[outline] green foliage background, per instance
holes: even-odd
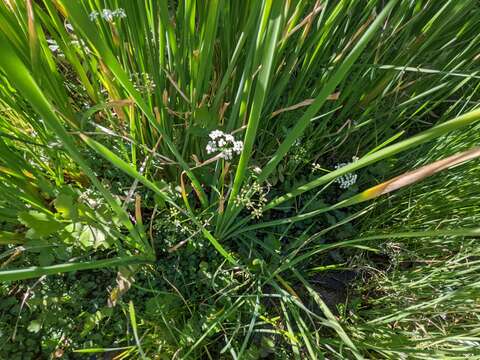
[[[175,1],[159,0],[5,0],[0,3],[0,292],[0,355],[6,358],[75,358],[89,354],[109,354],[118,358],[186,359],[459,358],[479,355],[478,210],[480,188],[478,159],[453,165],[437,174],[424,174],[414,183],[384,195],[377,185],[415,169],[475,148],[479,141],[479,5],[477,1],[344,0],[334,1],[244,0]],[[243,150],[230,159],[206,150],[213,130],[221,130],[243,144]]]

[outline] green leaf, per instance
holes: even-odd
[[[238,195],[245,176],[247,168],[253,149],[258,127],[261,117],[261,113],[267,93],[275,57],[277,41],[280,33],[280,27],[283,22],[284,18],[281,8],[281,2],[273,2],[271,16],[268,30],[265,36],[264,45],[261,50],[263,56],[255,91],[252,102],[251,111],[249,115],[244,141],[244,148],[241,154],[237,169],[235,175],[234,181],[229,199],[233,199]],[[233,202],[228,201],[229,210],[232,209]],[[268,12],[264,13],[268,16]]]
[[[106,240],[106,234],[101,230],[90,225],[85,225],[83,229],[79,238],[80,243],[87,248],[93,247],[95,249],[101,246],[108,248],[108,243]]]
[[[205,106],[196,110],[196,121],[198,126],[193,126],[188,129],[189,131],[198,136],[208,136],[209,129],[213,129],[217,125],[218,121],[218,117],[210,110]]]
[[[47,266],[51,265],[54,261],[55,259],[50,249],[43,249],[40,251],[39,258],[39,262],[40,266]]]
[[[25,235],[21,233],[17,233],[4,231],[0,231],[0,243],[1,245],[14,244],[20,244],[25,242]]]
[[[107,234],[101,229],[91,224],[85,224],[77,222],[70,224],[65,227],[64,237],[67,243],[72,244],[80,244],[83,248],[88,249],[94,248],[95,249],[99,247],[109,248],[109,243]]]
[[[129,308],[128,306],[129,311],[129,315],[130,321],[132,328],[135,341],[137,345],[137,347],[142,359],[146,359],[145,355],[142,349],[140,341],[138,334],[137,327],[136,315],[133,302],[129,300]]]
[[[36,320],[32,320],[29,324],[27,328],[28,331],[34,333],[38,333],[40,330],[42,326],[40,321]]]
[[[86,317],[83,328],[80,334],[81,337],[85,337],[87,335],[105,318],[105,313],[101,310],[97,310],[96,312],[92,314],[88,314]]]
[[[176,204],[169,196],[166,192],[165,193],[166,188],[161,188],[157,187],[157,185],[146,178],[141,174],[130,164],[126,162],[121,158],[109,149],[98,142],[87,136],[83,134],[80,134],[81,139],[90,147],[120,170],[139,181],[149,188],[166,201],[170,202],[172,204]]]
[[[165,293],[166,294],[161,294],[153,297],[149,299],[145,302],[145,312],[153,316],[157,316],[162,313],[172,315],[177,311],[181,309],[182,304],[178,296],[173,294],[169,294]]]
[[[75,271],[79,271],[83,270],[105,268],[130,264],[141,263],[148,263],[152,262],[152,258],[150,256],[149,258],[140,256],[129,256],[125,257],[120,257],[108,259],[88,261],[72,263],[73,262],[41,267],[36,266],[27,268],[15,269],[0,271],[0,281],[14,281],[40,277],[44,275],[50,275]]]
[[[54,218],[53,217],[38,211],[32,210],[28,212],[23,212],[19,213],[18,217],[20,222],[29,228],[27,234],[27,238],[35,239],[49,236],[50,235],[59,230],[63,225]]]
[[[62,216],[63,218],[68,219],[76,219],[78,215],[77,207],[74,199],[72,196],[65,193],[60,193],[54,201],[54,205],[57,210]]]

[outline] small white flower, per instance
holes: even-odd
[[[50,50],[54,53],[60,52],[59,51],[60,47],[59,46],[55,40],[51,39],[46,39],[47,43],[49,44],[48,46]]]
[[[240,154],[243,150],[243,142],[241,141],[234,141],[233,144],[233,150],[238,154]]]
[[[209,137],[214,140],[218,138],[219,137],[223,136],[225,134],[221,131],[219,130],[215,130],[213,131],[209,134]]]
[[[98,11],[92,11],[89,15],[89,17],[91,21],[95,21],[98,17],[99,15]]]
[[[103,9],[101,15],[103,19],[109,22],[113,21],[114,15],[114,13],[109,9]]]
[[[93,21],[97,20],[99,16],[108,22],[112,22],[116,19],[114,18],[120,18],[118,19],[124,18],[127,16],[125,11],[123,8],[119,8],[114,10],[113,11],[109,9],[102,9],[100,13],[97,11],[92,11],[89,16],[90,20]]]
[[[156,85],[154,81],[148,73],[132,73],[130,77],[131,82],[132,81],[135,88],[137,90],[140,92],[152,93],[155,89]]]
[[[125,10],[123,8],[119,8],[113,11],[113,16],[116,17],[121,18],[125,18],[126,16]]]
[[[251,211],[253,217],[257,219],[261,218],[263,214],[262,213],[262,208],[256,208],[252,209],[252,213]]]
[[[206,149],[208,154],[210,154],[217,151],[218,150],[217,146],[216,146],[214,141],[211,141],[207,144]]]
[[[316,172],[317,171],[322,170],[322,169],[321,165],[317,163],[313,163],[312,166],[312,172]]]
[[[86,43],[81,39],[77,40],[73,40],[69,43],[72,45],[78,48],[82,49],[88,54],[92,53],[91,52]]]
[[[73,26],[69,23],[66,23],[65,26],[65,28],[69,31],[73,32],[74,30]]]
[[[229,160],[231,160],[233,157],[233,153],[231,149],[226,149],[224,150],[223,150],[222,154],[224,159]]]
[[[59,47],[58,45],[49,45],[49,49],[53,52],[54,52],[54,53],[58,51]]]

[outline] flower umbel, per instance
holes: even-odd
[[[100,12],[96,11],[92,11],[89,16],[89,17],[91,21],[95,21],[99,16],[108,22],[112,22],[117,18],[124,18],[126,17],[126,13],[124,9],[123,8],[119,8],[114,10],[106,9],[102,9]]]
[[[230,134],[227,134],[220,130],[215,130],[210,132],[209,136],[211,140],[207,143],[206,150],[209,155],[218,151],[220,156],[226,160],[231,160],[235,154],[239,155],[243,149],[243,142],[240,140],[235,140],[234,136]]]
[[[268,188],[265,188],[256,182],[254,182],[251,186],[247,186],[243,187],[240,193],[234,200],[235,206],[241,206],[245,207],[250,210],[251,214],[254,218],[259,219],[263,214],[263,209],[267,202],[267,194],[269,190]]]
[[[357,179],[357,174],[353,173],[348,173],[346,174],[341,176],[336,179],[336,182],[338,182],[340,188],[345,189],[349,188],[351,186],[356,183]],[[359,158],[355,156],[352,157],[352,162],[344,163],[340,163],[336,165],[335,164],[335,169],[338,169],[345,166],[350,164],[358,160]]]

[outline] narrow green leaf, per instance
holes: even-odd
[[[302,135],[304,131],[310,123],[311,119],[315,116],[330,94],[334,92],[336,87],[346,76],[348,72],[365,48],[376,32],[381,26],[398,0],[391,0],[388,3],[367,30],[352,50],[334,73],[329,79],[318,95],[301,118],[297,121],[295,125],[288,133],[285,139],[280,145],[275,153],[264,168],[258,178],[259,183],[264,181],[272,172],[298,138]]]
[[[141,358],[145,360],[146,358],[141,346],[140,340],[138,336],[137,324],[135,311],[134,306],[132,301],[129,301],[129,313],[130,321],[132,328],[136,344],[141,357]]]
[[[135,89],[127,74],[112,52],[109,47],[99,35],[95,28],[91,23],[85,10],[80,2],[63,0],[62,4],[67,9],[69,17],[79,31],[83,32],[88,40],[92,43],[99,56],[123,87],[127,91],[144,114],[152,126],[163,136],[163,140],[166,144],[190,179],[200,197],[203,206],[207,207],[208,203],[205,193],[198,180],[192,172],[169,136],[156,120],[151,108],[147,104],[142,97],[139,91]]]
[[[40,277],[46,275],[52,275],[66,272],[87,270],[104,268],[127,265],[128,264],[135,264],[148,263],[152,262],[152,258],[137,256],[131,256],[129,257],[121,257],[109,259],[87,261],[83,262],[59,264],[50,266],[40,267],[32,267],[0,271],[0,281],[16,281]]]
[[[9,77],[12,82],[31,104],[36,111],[40,114],[48,126],[55,132],[65,148],[72,158],[82,169],[92,182],[102,194],[111,207],[119,216],[123,224],[138,241],[140,243],[146,244],[137,232],[130,221],[126,212],[117,203],[111,194],[104,188],[86,162],[80,154],[73,140],[64,128],[54,111],[52,106],[48,101],[24,64],[18,57],[6,38],[0,32],[0,49],[3,55],[0,58],[0,66]]]

